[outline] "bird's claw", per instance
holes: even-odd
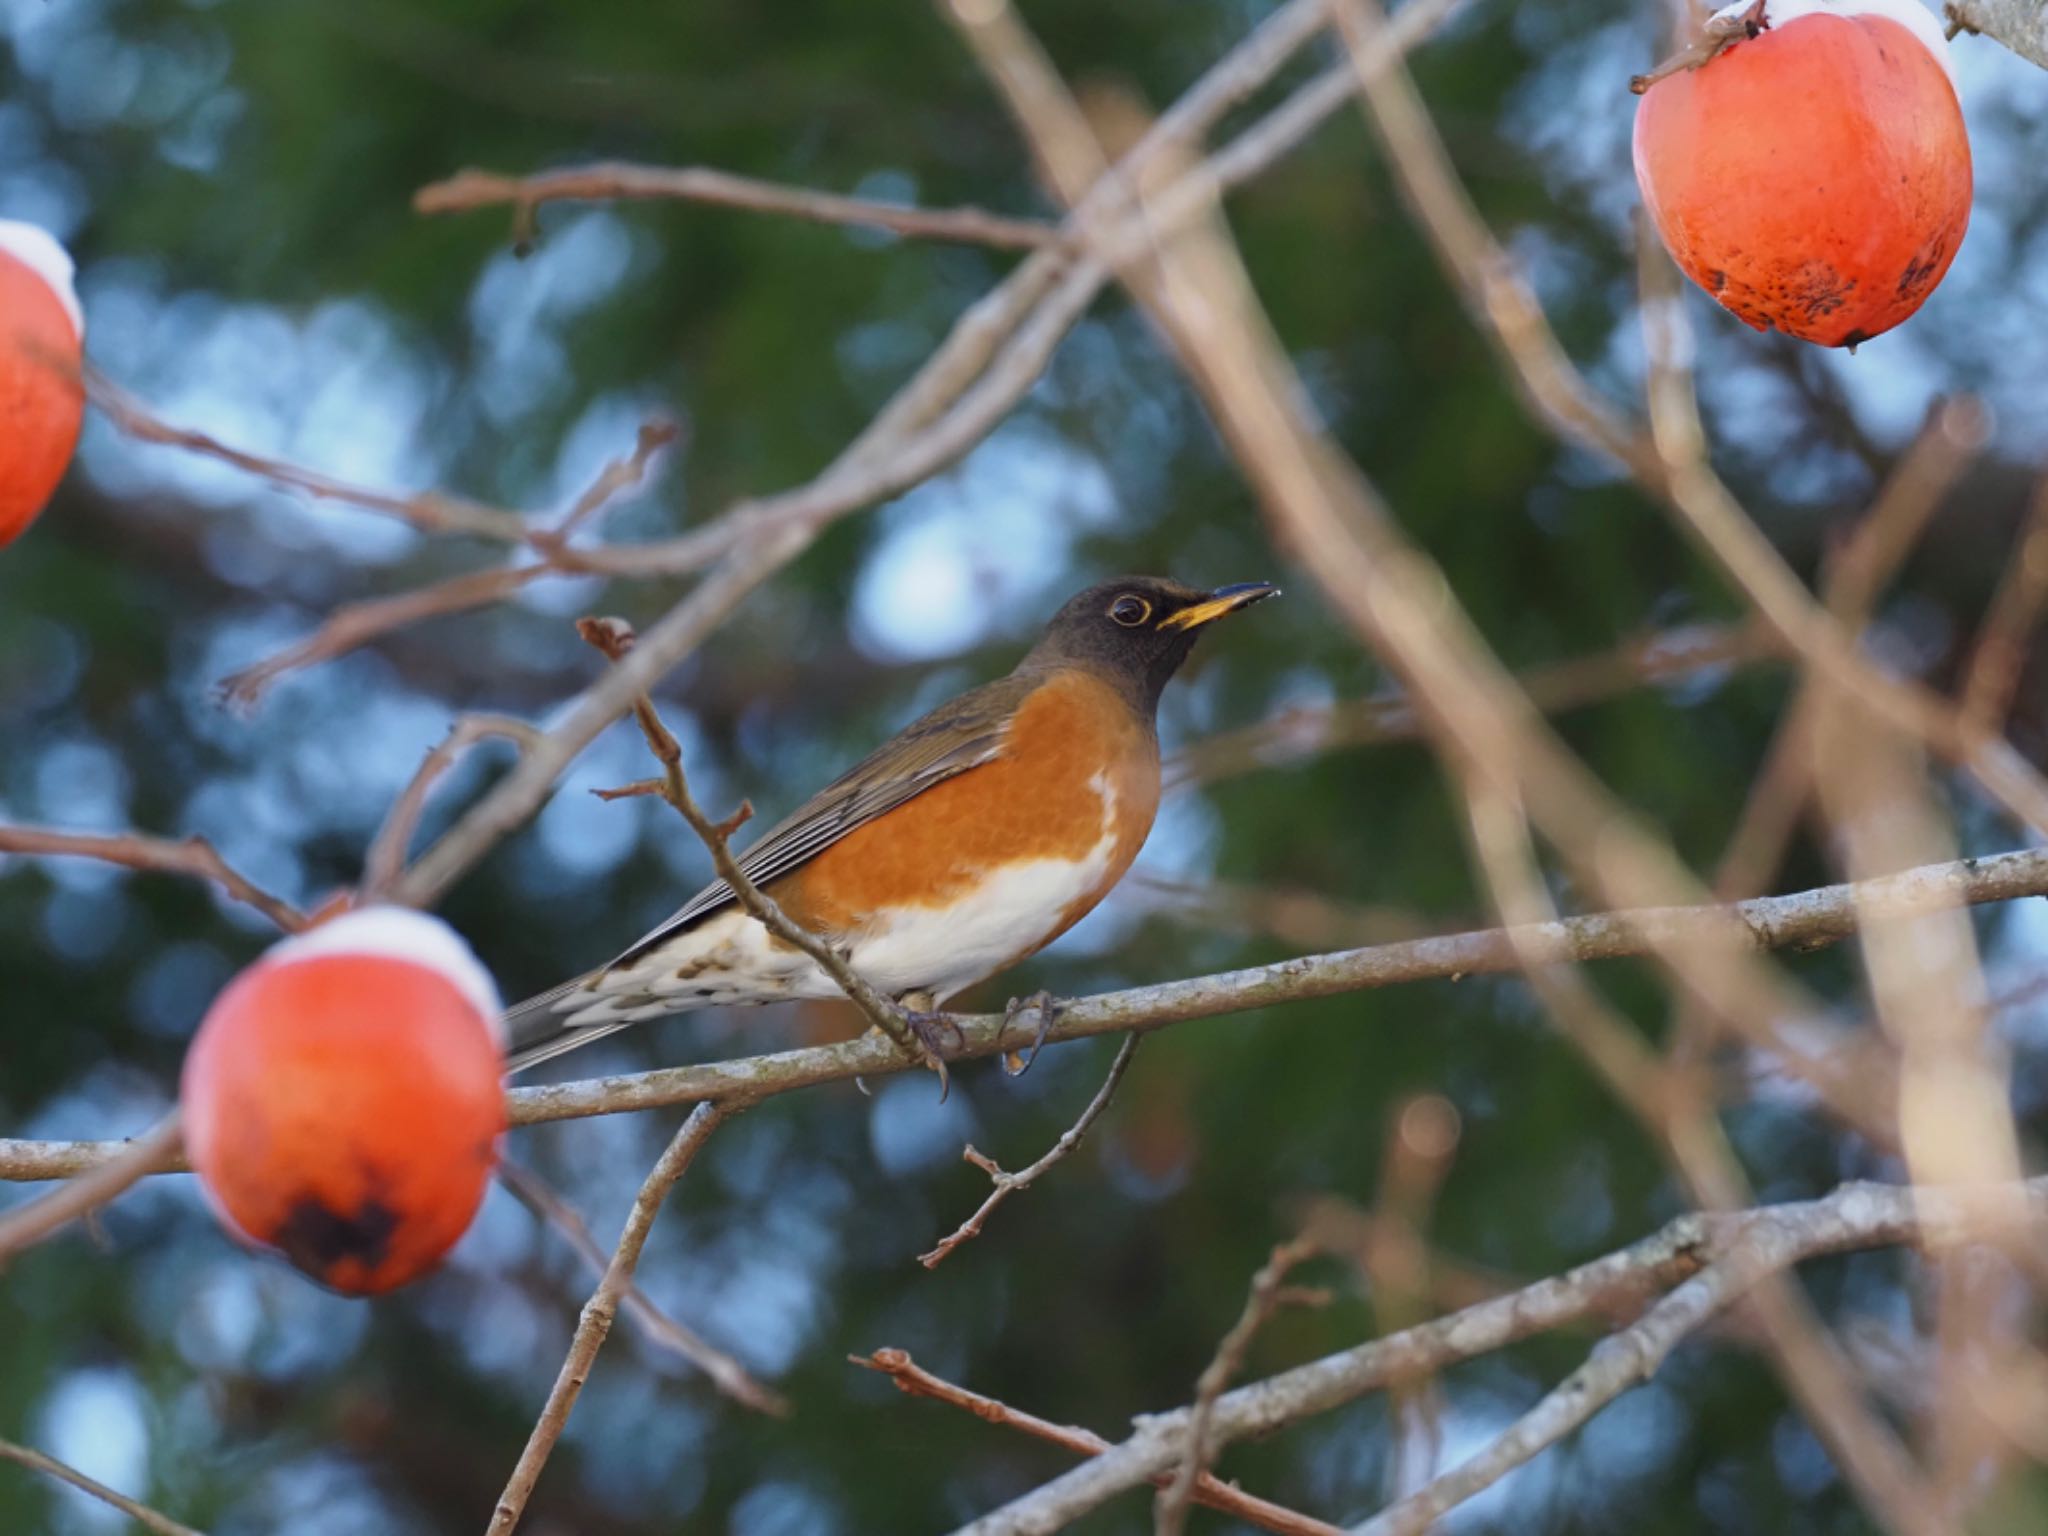
[[[950,1081],[947,1061],[949,1053],[964,1045],[965,1037],[957,1021],[948,1012],[902,1006],[899,1011],[902,1021],[919,1046],[927,1064],[939,1075],[942,1103],[949,1093]]]
[[[1062,1005],[1047,991],[1042,989],[1023,998],[1011,998],[1006,1005],[998,1038],[1003,1038],[1012,1024],[1026,1011],[1036,1009],[1038,1016],[1037,1028],[1027,1056],[1013,1051],[1004,1056],[1004,1070],[1012,1077],[1022,1076],[1034,1063],[1062,1009]]]

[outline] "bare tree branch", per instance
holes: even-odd
[[[995,1399],[958,1386],[916,1365],[906,1350],[885,1347],[868,1356],[848,1356],[850,1363],[885,1374],[907,1395],[929,1398],[962,1409],[991,1424],[1014,1429],[1085,1456],[1096,1456],[1111,1448],[1111,1443],[1093,1432],[1073,1426],[1055,1424]],[[1196,1480],[1193,1495],[1195,1502],[1236,1516],[1280,1536],[1342,1536],[1341,1529],[1257,1497],[1207,1474]],[[1162,1486],[1169,1480],[1163,1473],[1152,1480]]]
[[[559,572],[545,562],[473,571],[394,594],[343,605],[333,610],[309,636],[222,678],[216,686],[222,699],[237,708],[252,709],[281,677],[336,660],[389,633],[431,619],[472,611],[504,602],[537,579]]]
[[[728,1111],[722,1106],[706,1103],[693,1110],[647,1176],[629,1212],[616,1247],[598,1285],[585,1306],[560,1373],[493,1514],[488,1530],[489,1536],[507,1536],[518,1524],[552,1449],[560,1437],[627,1290],[661,1204]]]
[[[70,1466],[31,1448],[0,1439],[0,1458],[42,1473],[77,1488],[117,1510],[156,1536],[203,1536],[200,1532],[124,1495]]]
[[[522,750],[532,747],[542,732],[515,717],[473,712],[457,718],[446,737],[430,751],[390,809],[364,860],[359,899],[366,904],[380,900],[399,876],[433,784],[473,746],[492,737],[510,740]]]
[[[1319,1244],[1302,1236],[1277,1245],[1254,1276],[1243,1311],[1221,1340],[1213,1357],[1197,1379],[1196,1395],[1190,1414],[1185,1448],[1174,1476],[1155,1500],[1155,1536],[1182,1536],[1195,1487],[1207,1470],[1213,1451],[1208,1431],[1216,1400],[1241,1369],[1253,1337],[1278,1307],[1289,1301],[1328,1302],[1328,1292],[1294,1293],[1284,1283],[1292,1270],[1318,1253]]]
[[[643,483],[653,460],[681,434],[675,423],[657,419],[642,424],[632,452],[611,461],[553,524],[534,528],[526,541],[542,555],[538,563],[470,572],[412,590],[337,608],[309,637],[221,680],[221,693],[236,705],[253,706],[281,676],[341,657],[385,634],[421,621],[500,603],[539,578],[578,570],[567,540],[614,497]]]
[[[1771,1206],[1732,1215],[1689,1214],[1634,1246],[1505,1295],[1227,1392],[1218,1398],[1211,1429],[1219,1445],[1266,1434],[1342,1406],[1400,1380],[1493,1352],[1532,1335],[1608,1316],[1621,1305],[1654,1297],[1715,1265],[1718,1277],[1666,1312],[1643,1342],[1655,1348],[1703,1323],[1762,1275],[1824,1255],[1910,1243],[1942,1244],[2006,1234],[2004,1191],[1914,1188],[1855,1183],[1814,1201]],[[1047,1536],[1124,1490],[1147,1482],[1178,1464],[1192,1413],[1181,1409],[1138,1419],[1131,1439],[959,1530],[956,1536]],[[2031,1231],[2048,1221],[2048,1177],[2023,1185]],[[1645,1357],[1633,1342],[1595,1355],[1603,1371],[1631,1372]]]
[[[1610,650],[1530,669],[1515,679],[1534,705],[1547,714],[1559,714],[1604,702],[1631,692],[1781,657],[1781,649],[1755,626],[1696,625],[1631,639]],[[1217,782],[1262,768],[1339,750],[1426,738],[1426,723],[1407,696],[1398,690],[1322,707],[1289,709],[1251,726],[1206,737],[1180,752],[1166,764],[1169,787]]]
[[[1561,1030],[1600,1072],[1660,1145],[1703,1208],[1723,1213],[1747,1207],[1754,1199],[1698,1075],[1687,1072],[1676,1049],[1670,1059],[1658,1057],[1573,965],[1524,967],[1532,988]],[[1943,1528],[1929,1490],[1897,1436],[1866,1404],[1838,1348],[1804,1296],[1784,1275],[1767,1275],[1751,1291],[1751,1307],[1791,1393],[1874,1520],[1884,1529],[1936,1536]],[[1469,772],[1464,777],[1476,852],[1504,922],[1518,924],[1555,919],[1555,909],[1540,877],[1527,821]]]
[[[511,512],[435,492],[401,496],[351,484],[313,470],[230,446],[204,433],[167,423],[89,364],[83,376],[89,398],[119,430],[138,441],[177,448],[213,459],[314,499],[338,502],[404,521],[424,533],[465,535],[518,545],[529,544],[535,530],[528,520]]]
[[[69,1178],[57,1188],[0,1216],[0,1270],[11,1256],[44,1240],[67,1224],[100,1208],[147,1174],[171,1170],[182,1149],[181,1113],[174,1108],[142,1136],[131,1141],[101,1144],[110,1153]]]
[[[1961,689],[1963,716],[1979,730],[2002,731],[2025,665],[2027,643],[2048,598],[2048,474],[2038,483],[2027,518],[1977,637]]]
[[[454,213],[511,203],[522,239],[529,233],[536,209],[551,201],[684,200],[829,224],[879,228],[910,238],[982,245],[1000,249],[1031,250],[1057,242],[1060,230],[1042,221],[1001,216],[975,207],[936,209],[833,194],[702,167],[664,167],[600,161],[517,177],[471,169],[420,188],[413,196],[414,211],[427,215]]]
[[[721,1392],[744,1406],[775,1417],[786,1417],[792,1410],[788,1400],[754,1378],[737,1359],[662,1311],[636,1283],[629,1285],[620,1300],[623,1309],[651,1340],[701,1369]],[[530,1211],[557,1230],[582,1260],[600,1278],[606,1273],[610,1257],[598,1246],[581,1216],[537,1174],[507,1159],[499,1164],[496,1177]]]
[[[1869,621],[1877,601],[1985,435],[1989,421],[1974,401],[1946,401],[1932,412],[1875,501],[1822,578],[1822,599],[1828,611],[1851,633],[1859,633]],[[1715,876],[1713,889],[1724,899],[1740,899],[1766,888],[1779,868],[1809,797],[1811,756],[1807,746],[1819,699],[1809,680],[1797,689],[1764,756]],[[1648,338],[1653,381],[1673,367],[1676,350],[1668,325],[1654,328]],[[1668,285],[1658,298],[1673,294],[1673,269],[1661,254],[1645,252],[1645,293],[1657,282]]]
[[[1950,37],[1962,32],[1989,37],[2036,65],[2048,70],[2048,10],[2040,0],[1948,0],[1944,7]]]
[[[1576,1430],[1613,1399],[1654,1376],[1676,1345],[1741,1295],[1763,1275],[1783,1269],[1797,1259],[1797,1238],[1781,1229],[1764,1227],[1738,1238],[1716,1261],[1655,1305],[1639,1322],[1600,1342],[1586,1362],[1477,1455],[1353,1530],[1352,1536],[1419,1536],[1443,1515]]]
[[[1639,909],[1583,915],[1510,931],[1497,928],[1293,958],[1265,965],[1079,998],[1061,1003],[1046,1038],[1051,1043],[1137,1030],[1420,981],[1514,972],[1524,966],[1642,956],[1712,933],[1739,950],[1815,950],[1848,938],[1875,913],[1902,918],[1957,903],[1972,905],[2048,895],[2048,849],[2031,849],[1906,870],[1855,885],[1838,885],[1722,906]],[[904,1070],[910,1066],[892,1040],[872,1037],[727,1061],[513,1089],[508,1096],[512,1124],[530,1124],[704,1101],[748,1102],[799,1088]],[[70,1177],[119,1154],[126,1142],[0,1140],[0,1180],[31,1181]],[[1015,1021],[1002,1014],[955,1015],[962,1041],[948,1053],[956,1062],[1000,1054],[1014,1047]]]
[[[195,837],[175,841],[132,833],[112,834],[75,833],[37,827],[0,825],[0,852],[40,857],[64,856],[88,858],[146,872],[161,872],[192,876],[215,884],[229,897],[255,909],[285,932],[296,932],[305,926],[308,918],[296,908],[261,889],[230,867],[208,841]]]
[[[1010,1173],[969,1144],[962,1152],[965,1160],[988,1174],[994,1187],[980,1206],[955,1230],[918,1258],[926,1269],[936,1268],[955,1248],[979,1234],[989,1215],[1012,1194],[1031,1185],[1044,1173],[1071,1153],[1109,1104],[1142,1037],[1134,1032],[1121,1045],[1101,1086],[1077,1119],[1045,1154],[1020,1172]]]

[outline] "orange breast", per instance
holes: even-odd
[[[1059,672],[1028,696],[1013,719],[1000,757],[940,783],[858,829],[767,889],[796,922],[819,934],[846,934],[884,908],[943,908],[975,891],[992,869],[1026,859],[1088,859],[1105,837],[1104,794],[1114,796],[1114,843],[1096,886],[1059,915],[1044,944],[1085,915],[1127,870],[1150,830],[1159,799],[1159,763],[1155,736],[1112,689],[1083,672]]]

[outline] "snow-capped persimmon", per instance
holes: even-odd
[[[73,263],[58,242],[41,228],[16,221],[0,219],[0,548],[15,540],[40,513],[68,466],[81,429],[84,399],[77,372],[82,355],[83,319],[72,283]]]
[[[371,908],[345,914],[275,946],[222,991],[199,1028],[184,1065],[181,1092],[187,1147],[211,1204],[229,1228],[247,1241],[276,1250],[312,1278],[345,1294],[376,1294],[403,1284],[431,1268],[461,1237],[478,1209],[494,1167],[505,1122],[500,1004],[492,981],[461,939],[441,921],[406,909]]]
[[[1940,25],[1916,0],[1740,0],[1707,23],[1711,40],[1644,89],[1634,125],[1634,163],[1646,206],[1665,245],[1686,274],[1746,323],[1827,346],[1854,346],[1899,324],[1917,310],[1948,270],[1965,233],[1972,194],[1971,154]]]

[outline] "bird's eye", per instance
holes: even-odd
[[[1131,594],[1125,594],[1115,599],[1108,613],[1114,622],[1124,627],[1135,628],[1145,623],[1151,616],[1152,606],[1146,599]]]

